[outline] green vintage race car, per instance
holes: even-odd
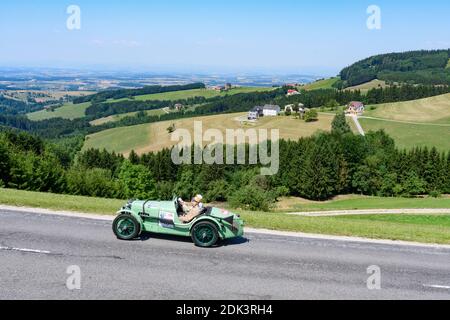
[[[213,207],[206,207],[202,208],[200,215],[187,224],[180,221],[179,216],[185,213],[178,201],[178,196],[171,201],[145,201],[137,200],[129,201],[119,212],[113,223],[113,232],[120,240],[131,240],[137,238],[144,232],[191,237],[196,246],[203,247],[209,247],[213,246],[220,240],[229,239],[243,236],[243,228],[244,224],[240,216],[225,210]]]

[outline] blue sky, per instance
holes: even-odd
[[[409,1],[403,0],[333,0],[316,0],[312,1],[294,0],[277,1],[267,0],[229,0],[225,1],[187,0],[126,0],[74,0],[70,1],[60,0],[2,0],[0,4],[0,28],[1,32],[0,65],[5,66],[86,67],[167,71],[195,71],[228,72],[253,71],[320,74],[333,74],[348,64],[374,54],[406,50],[450,48],[450,20],[448,16],[450,5],[448,0]],[[368,5],[377,5],[381,8],[382,30],[370,30],[365,26],[368,16],[366,12]],[[81,29],[69,31],[66,27],[68,5],[78,5],[81,10]]]

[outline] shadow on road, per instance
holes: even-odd
[[[156,234],[145,232],[138,238],[131,241],[147,241],[151,239],[155,239],[173,241],[183,242],[188,243],[192,243],[192,240],[190,238],[186,237],[177,236],[161,234]],[[218,244],[214,247],[217,247],[239,245],[250,242],[250,240],[244,237],[240,237],[238,238],[228,239],[218,242]]]

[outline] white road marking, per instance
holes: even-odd
[[[429,285],[423,284],[424,287],[430,288],[443,289],[450,290],[450,286],[438,285]]]
[[[22,248],[4,247],[0,246],[0,250],[13,251],[25,252],[30,253],[48,254],[49,254],[52,252],[44,250],[39,250],[23,248]]]

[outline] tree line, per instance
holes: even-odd
[[[138,156],[134,151],[127,159],[116,153],[93,149],[77,154],[81,141],[76,139],[68,140],[61,144],[46,141],[23,132],[6,131],[0,132],[0,185],[11,188],[26,190],[101,197],[169,199],[175,194],[188,198],[197,193],[202,193],[208,201],[228,201],[232,206],[256,210],[269,210],[280,196],[298,196],[313,200],[325,200],[337,195],[353,193],[382,196],[408,196],[427,195],[437,196],[444,193],[450,193],[450,152],[440,153],[434,148],[417,148],[409,151],[397,149],[393,140],[384,131],[370,132],[365,137],[352,134],[343,115],[338,115],[333,122],[333,130],[329,133],[322,133],[295,141],[280,140],[280,170],[275,176],[261,176],[258,166],[248,164],[236,165],[174,165],[171,159],[171,150],[167,149]],[[250,148],[246,145],[247,154]]]
[[[187,90],[200,89],[204,89],[206,86],[202,83],[194,83],[190,84],[184,85],[160,86],[161,85],[148,86],[138,89],[123,89],[103,91],[93,95],[84,96],[76,98],[72,101],[76,104],[88,102],[92,102],[96,103],[105,101],[109,99],[117,99],[128,98],[141,95],[153,94],[170,92]]]

